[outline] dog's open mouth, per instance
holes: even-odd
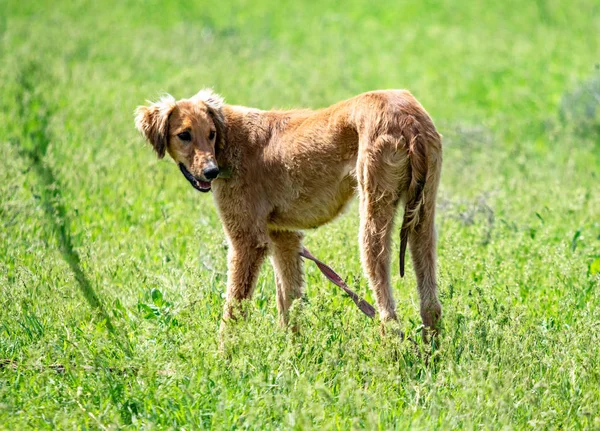
[[[191,184],[195,189],[201,192],[207,192],[211,190],[211,183],[206,181],[202,181],[195,178],[187,169],[182,163],[179,163],[179,167],[181,171],[185,177]]]

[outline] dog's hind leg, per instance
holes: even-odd
[[[287,326],[289,319],[289,310],[294,300],[300,298],[303,293],[304,284],[302,259],[300,253],[302,248],[301,241],[303,236],[300,232],[286,231],[270,231],[269,233],[272,243],[272,261],[275,272],[276,284],[276,296],[280,322],[283,326]]]
[[[435,158],[431,155],[429,173],[423,194],[424,201],[418,224],[409,235],[408,240],[414,268],[416,275],[420,300],[420,312],[424,326],[435,332],[442,313],[442,308],[438,298],[438,292],[436,280],[436,235],[434,223],[437,188],[440,180],[441,159]],[[427,332],[424,337],[427,338]]]
[[[390,279],[391,234],[393,229],[394,217],[400,197],[401,184],[405,179],[402,173],[405,169],[406,155],[400,151],[394,150],[402,144],[386,137],[380,137],[370,145],[361,149],[357,162],[357,175],[360,204],[360,229],[359,236],[362,264],[369,279],[370,285],[375,295],[382,322],[397,320]]]

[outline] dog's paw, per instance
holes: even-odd
[[[302,310],[303,312],[303,301],[300,299],[296,299],[298,300],[293,301],[291,306],[287,314],[284,318],[280,316],[280,325],[290,331],[293,335],[298,335],[300,330],[303,317]]]
[[[404,332],[402,331],[400,322],[396,319],[389,319],[385,320],[381,320],[380,329],[382,337],[386,339],[391,339],[389,338],[395,339],[401,342],[404,340],[405,336]]]
[[[442,306],[437,300],[428,304],[422,304],[420,312],[423,324],[423,330],[422,332],[424,340],[427,341],[431,338],[435,338],[439,331],[441,322],[442,312]]]
[[[227,359],[231,358],[236,352],[239,342],[239,333],[238,322],[234,319],[228,318],[230,319],[223,318],[219,330],[219,354],[223,357]]]

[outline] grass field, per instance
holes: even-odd
[[[0,429],[172,429],[452,429],[547,429],[600,428],[600,37],[600,2],[589,0],[376,2],[347,1],[281,2],[236,0],[231,2],[85,1],[56,2],[0,0]],[[220,353],[218,334],[226,276],[226,243],[211,196],[194,191],[171,163],[158,160],[133,127],[133,108],[168,91],[178,98],[189,96],[210,85],[232,103],[264,108],[321,107],[374,88],[409,88],[429,111],[444,137],[444,163],[437,222],[439,237],[439,284],[444,311],[443,332],[428,363],[406,343],[387,337],[311,265],[306,264],[307,292],[302,311],[295,313],[301,332],[295,337],[278,327],[271,264],[264,266],[247,320],[236,326],[227,354]],[[307,248],[341,272],[361,295],[374,302],[361,269],[357,241],[358,221],[356,204],[340,219],[307,235]],[[394,287],[403,329],[418,340],[421,321],[411,264],[402,280],[393,261]]]

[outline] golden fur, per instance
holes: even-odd
[[[137,109],[136,126],[148,139],[161,158],[166,152],[194,178],[185,177],[195,186],[202,184],[201,190],[211,188],[229,242],[227,296],[224,312],[224,320],[234,317],[239,302],[252,296],[259,268],[269,252],[275,269],[277,303],[281,321],[286,324],[291,303],[302,295],[304,283],[301,250],[302,230],[315,228],[331,220],[339,214],[353,195],[358,194],[360,201],[360,245],[362,262],[375,296],[382,321],[397,319],[390,281],[391,238],[395,213],[400,202],[404,203],[404,219],[401,230],[400,272],[404,273],[404,251],[408,241],[416,273],[421,304],[421,316],[425,327],[435,328],[441,315],[441,307],[437,294],[435,265],[436,243],[434,224],[436,194],[440,177],[442,158],[441,138],[427,112],[407,90],[394,90],[368,92],[320,110],[267,111],[224,104],[222,98],[209,90],[203,90],[191,98],[178,101],[170,97]],[[203,175],[215,162],[220,168],[231,167],[231,177],[210,180]],[[183,141],[177,136],[186,131],[191,134],[191,141]]]

